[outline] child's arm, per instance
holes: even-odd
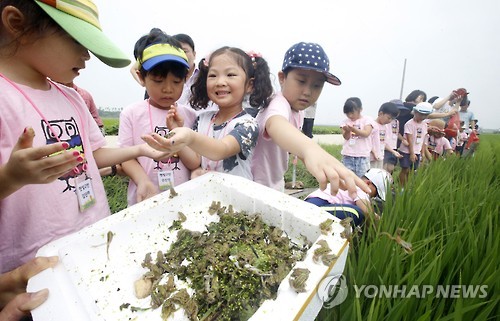
[[[432,154],[431,153],[427,147],[427,145],[425,144],[423,144],[421,152],[423,162],[424,161],[429,161],[429,162],[433,160]]]
[[[98,168],[102,168],[118,164],[123,163],[129,160],[134,159],[140,156],[145,156],[154,159],[162,159],[170,155],[170,153],[161,152],[151,147],[146,143],[127,147],[115,148],[103,147],[96,150],[92,153],[97,164]]]
[[[371,153],[373,156],[375,160],[382,160],[384,155],[383,156],[383,151],[381,147],[384,147],[385,150],[385,144],[380,141],[379,131],[376,132],[372,132],[372,134],[370,138],[372,141],[372,146]],[[381,144],[384,144],[384,146],[381,146]]]
[[[389,145],[385,144],[385,150],[391,153],[397,158],[402,158],[402,156],[397,150],[393,150]]]
[[[354,132],[357,136],[364,137],[369,137],[373,129],[373,126],[371,125],[366,125],[363,129],[359,129],[355,127],[351,127],[352,132]]]
[[[136,184],[137,188],[136,197],[136,201],[140,202],[153,196],[159,193],[159,190],[151,180],[144,170],[144,169],[136,159],[132,159],[121,164],[122,169],[125,174]]]
[[[144,87],[145,86],[144,82],[140,76],[139,75],[139,69],[140,67],[138,62],[137,61],[131,66],[130,70],[129,70],[134,80],[137,81],[140,85]]]
[[[434,112],[428,115],[427,118],[428,119],[439,119],[451,116],[458,112],[456,111],[458,110],[452,109],[451,108],[449,112],[439,113]]]
[[[408,142],[408,145],[410,157],[410,161],[412,162],[416,162],[416,155],[414,151],[413,138],[413,134],[407,133],[405,133],[407,142]]]
[[[357,199],[355,202],[356,204],[361,210],[365,216],[373,210],[373,208],[371,204],[368,200],[364,199]]]
[[[50,183],[71,170],[84,160],[78,151],[65,151],[69,146],[67,142],[60,142],[39,147],[32,147],[33,141],[35,134],[33,128],[26,128],[12,151],[8,161],[0,166],[0,200],[12,194],[25,185],[32,184],[41,184]]]
[[[200,155],[195,152],[188,146],[185,147],[177,152],[180,159],[185,166],[190,170],[194,170],[198,168],[201,164],[201,159]],[[177,112],[177,106],[171,106],[168,112],[166,119],[166,123],[169,130],[173,130],[173,129],[184,126],[184,120],[182,116]]]
[[[155,133],[148,135],[143,135],[142,138],[146,142],[152,147],[160,151],[171,153],[178,152],[187,146],[197,153],[214,161],[221,160],[237,154],[242,150],[236,138],[231,135],[227,135],[219,140],[199,133],[185,127],[180,127],[172,130],[173,135],[169,138],[165,138]]]
[[[351,128],[353,127],[346,125],[344,125],[340,127],[342,131],[342,135],[345,140],[349,140],[351,137]]]
[[[184,125],[184,119],[179,113],[177,110],[177,106],[173,105],[172,105],[168,111],[167,114],[166,120],[166,124],[169,130],[171,130],[178,127],[183,127]]]
[[[444,144],[443,148],[445,152],[446,155],[450,155],[453,154],[453,149],[450,142],[446,139],[444,139]]]
[[[366,192],[370,191],[367,185],[358,177],[333,156],[328,153],[319,145],[306,136],[291,124],[283,116],[275,115],[268,119],[265,125],[267,132],[274,142],[283,149],[299,157],[304,163],[309,172],[317,179],[320,189],[324,190],[329,181],[331,184],[331,194],[335,196],[339,188],[347,189],[352,196],[356,195],[356,185]]]
[[[404,136],[399,133],[398,134],[398,138],[401,142],[403,144],[406,146],[410,145],[409,144],[407,140]]]

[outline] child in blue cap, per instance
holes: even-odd
[[[254,181],[275,189],[284,191],[284,174],[288,167],[288,153],[294,154],[303,161],[309,171],[318,181],[321,189],[325,189],[329,181],[332,193],[336,194],[340,185],[344,185],[350,193],[355,194],[357,185],[368,191],[366,184],[331,155],[299,130],[303,121],[303,110],[316,102],[320,95],[325,82],[339,86],[342,82],[329,71],[329,59],[321,46],[314,43],[300,42],[292,46],[285,54],[282,69],[278,74],[281,91],[275,95],[269,106],[260,110],[256,117],[260,131],[252,162],[252,170]]]

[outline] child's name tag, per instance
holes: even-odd
[[[349,138],[349,145],[352,146],[356,144],[356,139],[351,138],[350,140]]]
[[[159,188],[162,192],[163,191],[167,190],[174,186],[174,178],[173,171],[169,170],[170,171],[163,171],[163,170],[158,172],[158,178]]]
[[[85,180],[76,183],[76,192],[78,199],[79,208],[81,212],[95,205],[96,201],[92,185],[91,180],[90,178],[86,178]]]
[[[418,144],[422,143],[422,138],[417,138],[416,140],[416,144]]]

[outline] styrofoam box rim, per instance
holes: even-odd
[[[133,282],[146,271],[140,265],[146,253],[151,252],[154,259],[156,251],[167,249],[169,244],[175,240],[175,233],[169,232],[168,228],[179,215],[179,210],[189,217],[182,227],[202,230],[207,223],[219,216],[203,214],[214,200],[226,206],[231,204],[236,211],[246,211],[250,213],[261,213],[265,222],[282,228],[290,238],[298,240],[302,235],[314,243],[321,239],[326,240],[334,253],[340,258],[330,267],[312,261],[312,253],[317,246],[313,245],[304,261],[298,262],[296,267],[307,267],[311,272],[307,284],[307,292],[298,294],[289,287],[288,276],[281,283],[276,300],[267,300],[252,317],[251,320],[307,320],[315,317],[323,305],[316,293],[316,287],[325,276],[343,273],[348,250],[348,242],[339,235],[343,229],[338,220],[316,206],[240,177],[216,172],[212,172],[178,186],[174,190],[179,194],[171,198],[167,191],[108,217],[76,233],[63,237],[44,246],[38,251],[37,256],[59,255],[60,261],[55,268],[46,270],[31,279],[28,284],[28,291],[32,292],[45,288],[50,290],[49,299],[32,312],[34,320],[129,320],[161,320],[160,309],[133,313],[128,309],[119,310],[119,306],[126,302],[136,306],[149,306],[149,298],[138,300],[133,293]],[[329,218],[334,219],[333,232],[326,235],[320,233],[319,224]],[[109,247],[109,261],[105,244],[107,231],[112,231],[115,235]],[[174,315],[172,320],[187,320],[181,308]]]

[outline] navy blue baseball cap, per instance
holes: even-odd
[[[298,68],[312,70],[319,72],[325,75],[328,83],[335,85],[341,85],[341,81],[329,71],[330,66],[328,57],[321,46],[319,44],[313,43],[300,42],[292,46],[286,53],[283,61],[282,72],[289,68]]]

